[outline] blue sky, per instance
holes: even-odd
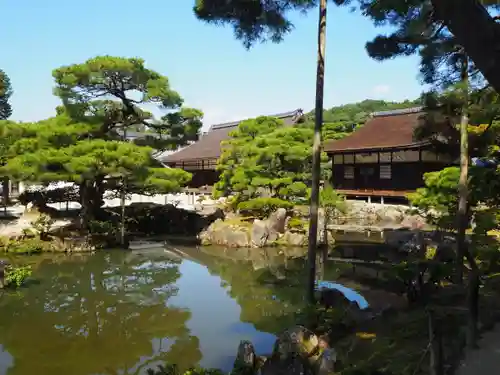
[[[52,116],[59,99],[52,96],[52,70],[60,66],[80,62],[97,55],[110,55],[145,58],[148,67],[169,77],[172,87],[182,94],[187,106],[199,108],[205,112],[205,126],[215,123],[303,108],[309,110],[314,107],[317,12],[293,16],[297,28],[280,44],[257,45],[247,52],[233,36],[232,29],[207,25],[197,20],[192,13],[193,0],[144,0],[140,2],[129,0],[89,0],[82,2],[55,0],[18,0],[0,2],[1,19],[0,35],[3,35],[0,67],[10,76],[15,92],[12,99],[14,120],[33,121]],[[370,21],[347,10],[329,6],[327,43],[325,98],[326,107],[372,98],[392,100],[418,97],[422,89],[417,78],[417,59],[404,58],[382,63],[371,60],[364,50],[365,42],[382,30],[374,28]]]

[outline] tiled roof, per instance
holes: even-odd
[[[221,151],[221,142],[230,138],[229,133],[236,129],[240,122],[245,121],[243,120],[220,124],[212,125],[207,133],[201,136],[198,141],[174,153],[161,158],[161,162],[166,163],[211,159],[219,158]],[[282,119],[287,124],[292,124],[302,117],[303,113],[301,109],[299,109],[294,111],[272,115],[269,117],[276,117]]]
[[[414,130],[419,124],[419,119],[423,115],[423,111],[421,107],[414,108],[373,113],[368,121],[362,127],[343,139],[330,141],[325,142],[323,148],[325,152],[330,153],[359,150],[370,150],[417,145],[423,143],[414,140]]]

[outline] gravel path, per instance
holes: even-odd
[[[456,375],[493,375],[500,374],[500,324],[497,324],[493,330],[484,334],[482,339],[480,340],[478,349],[467,352],[465,360],[463,362],[457,370]]]

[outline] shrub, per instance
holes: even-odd
[[[59,188],[48,190],[25,191],[18,196],[18,199],[21,204],[26,205],[29,203],[38,203],[47,204],[63,202],[71,201],[78,202],[79,200],[79,191],[78,187],[74,186]]]
[[[246,216],[252,216],[260,218],[268,217],[271,213],[279,208],[283,208],[289,210],[293,208],[293,203],[277,198],[264,198],[256,198],[246,201],[238,203],[238,209],[240,214]]]
[[[42,240],[38,238],[31,238],[13,239],[3,238],[0,242],[0,251],[7,253],[26,254],[37,254],[37,253],[54,251],[54,247],[51,242]]]
[[[31,266],[24,266],[18,267],[8,266],[5,271],[5,282],[6,286],[10,286],[19,287],[24,284],[25,280],[31,276],[32,272]]]
[[[297,217],[292,217],[288,222],[288,228],[298,230],[304,230],[307,225],[306,219],[305,221],[304,219]]]

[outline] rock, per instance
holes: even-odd
[[[251,246],[250,235],[248,232],[248,228],[244,227],[242,222],[242,226],[219,219],[217,219],[209,225],[207,229],[201,232],[198,237],[203,245],[221,245],[231,247],[247,247]]]
[[[257,363],[257,358],[255,352],[254,346],[251,342],[246,340],[242,340],[239,345],[236,358],[233,367],[233,372],[239,374],[251,374],[255,372]]]
[[[285,375],[289,374],[308,375],[314,374],[313,370],[318,357],[314,355],[318,350],[318,345],[319,341],[317,336],[312,332],[302,326],[296,326],[281,333],[276,340],[273,352],[270,358],[265,362],[260,371],[261,375]]]
[[[258,247],[262,247],[266,245],[267,241],[268,241],[269,233],[268,227],[266,222],[257,219],[253,222],[251,232],[251,240],[252,246]]]
[[[306,358],[311,357],[318,346],[319,342],[318,337],[313,332],[302,326],[295,326],[281,333],[276,340],[273,352],[273,356],[284,360],[292,356],[298,356]]]
[[[228,246],[229,247],[249,247],[250,245],[250,237],[247,231],[234,229],[236,230],[229,231],[226,235],[226,239],[224,245]]]
[[[6,286],[5,279],[5,269],[11,264],[6,260],[0,260],[0,289],[2,289]]]
[[[420,216],[416,215],[406,215],[401,222],[401,227],[410,229],[414,230],[417,229],[421,229],[425,227],[426,226],[425,219]]]
[[[380,219],[380,224],[388,223],[389,224],[396,223],[400,223],[404,220],[405,214],[403,210],[396,206],[391,206],[389,205],[379,210],[378,215]]]
[[[303,246],[307,245],[307,237],[305,233],[300,233],[296,232],[286,231],[283,236],[282,238],[282,242],[288,244],[286,245],[295,246]]]
[[[285,232],[287,216],[286,215],[286,210],[283,208],[278,208],[275,212],[271,213],[268,219],[267,218],[268,226],[270,232],[284,233]]]

